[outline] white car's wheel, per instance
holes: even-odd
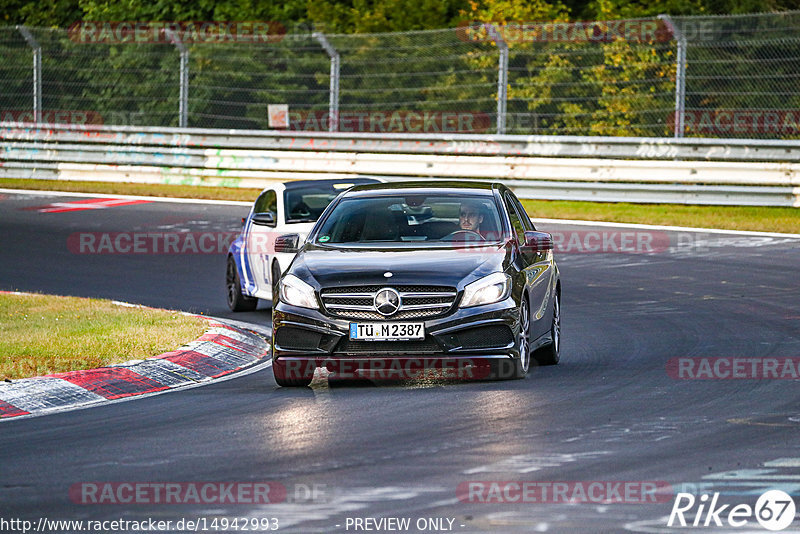
[[[235,312],[246,311],[252,311],[256,309],[258,303],[258,299],[244,295],[241,290],[241,285],[236,265],[233,257],[228,256],[226,275],[226,284],[227,302],[230,310]]]

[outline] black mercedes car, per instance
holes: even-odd
[[[273,311],[272,363],[276,382],[282,386],[308,386],[318,366],[340,375],[376,375],[383,377],[414,377],[436,368],[440,376],[463,378],[525,378],[533,358],[539,364],[555,364],[559,361],[561,284],[550,235],[537,231],[516,196],[501,183],[449,182],[398,182],[357,186],[340,195],[326,208],[279,283]],[[295,248],[298,239],[283,235],[284,246]]]

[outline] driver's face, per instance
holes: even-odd
[[[460,229],[465,230],[478,231],[483,220],[483,215],[473,208],[468,206],[462,206],[460,210]]]

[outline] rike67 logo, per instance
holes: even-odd
[[[738,504],[733,506],[729,504],[719,505],[719,493],[714,493],[710,499],[708,494],[704,494],[697,498],[693,494],[681,492],[677,494],[667,523],[667,527],[707,527],[711,526],[740,528],[748,526],[754,519],[764,528],[771,531],[778,531],[786,529],[794,520],[796,511],[796,506],[791,496],[780,490],[771,490],[762,494],[758,499],[754,508],[747,504]]]

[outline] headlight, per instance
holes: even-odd
[[[318,309],[314,288],[294,275],[289,274],[285,276],[280,280],[279,291],[280,299],[284,302],[291,305],[305,308]]]
[[[503,300],[508,297],[511,287],[511,277],[506,274],[497,272],[487,276],[469,284],[465,287],[464,294],[460,307],[462,308],[494,303]]]

